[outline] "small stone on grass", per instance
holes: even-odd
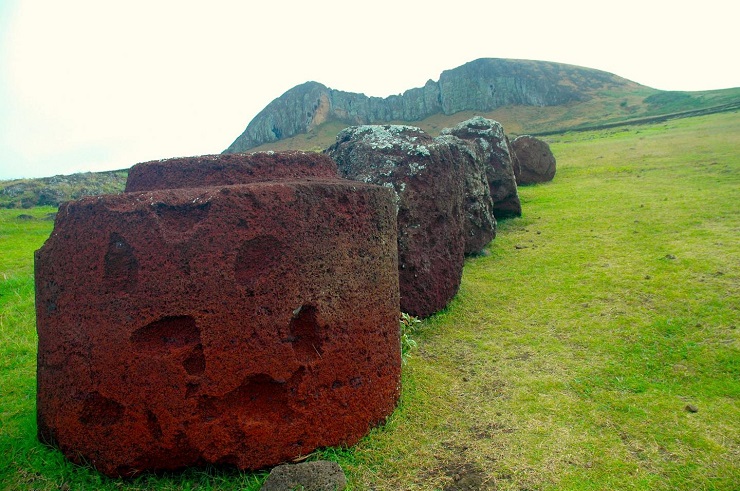
[[[345,475],[339,464],[329,461],[313,461],[296,464],[285,464],[273,468],[260,491],[283,491],[297,489],[305,491],[341,491],[345,489],[347,484]]]

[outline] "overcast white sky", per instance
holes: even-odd
[[[0,0],[0,179],[43,176],[125,168],[139,162],[168,157],[218,153],[228,146],[264,106],[297,84],[314,80],[336,89],[383,97],[423,85],[429,79],[437,80],[441,72],[481,57],[548,60],[605,70],[649,86],[666,90],[705,90],[740,86],[737,24],[739,9],[736,1],[705,0],[701,2],[634,0],[609,1],[541,0],[522,2],[483,0],[448,2],[389,0],[240,1],[74,0]]]

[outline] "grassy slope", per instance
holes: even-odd
[[[559,167],[554,183],[520,189],[525,217],[504,223],[488,257],[468,260],[460,293],[447,311],[426,322],[418,356],[410,362],[402,409],[390,427],[359,447],[345,464],[357,475],[358,489],[462,489],[465,479],[476,489],[739,489],[740,483],[740,337],[737,330],[740,305],[740,260],[738,190],[740,186],[740,115],[736,112],[620,131],[573,134],[551,140]],[[699,407],[697,414],[685,410],[687,403]]]
[[[319,455],[339,461],[348,474],[351,489],[500,489],[632,489],[647,490],[740,489],[740,313],[740,259],[738,190],[740,186],[740,112],[669,121],[661,124],[547,137],[558,160],[558,174],[552,183],[519,189],[525,216],[502,223],[499,235],[489,247],[490,256],[467,260],[461,291],[447,310],[422,323],[418,347],[404,370],[401,404],[386,426],[375,430],[353,449],[330,449]],[[34,347],[31,254],[51,228],[49,222],[16,221],[17,210],[0,211],[1,284],[0,351],[0,489],[143,489],[259,489],[259,477],[221,470],[191,471],[172,476],[147,476],[133,482],[109,481],[86,469],[74,467],[34,440]],[[698,413],[685,411],[686,404],[696,405]],[[32,210],[39,217],[49,210]]]

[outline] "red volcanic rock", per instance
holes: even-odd
[[[419,128],[393,125],[380,126],[368,125],[347,128],[338,134],[337,141],[325,152],[336,161],[341,175],[349,179],[378,184],[394,189],[397,197],[398,211],[398,249],[401,310],[415,316],[426,317],[444,308],[457,292],[460,284],[464,258],[463,221],[463,173],[461,160],[454,158],[448,145],[437,142]]]
[[[398,321],[399,308],[395,197],[391,189],[338,179],[165,190],[93,197],[63,204],[57,216],[54,232],[36,255],[38,354],[37,416],[39,440],[57,445],[73,462],[87,463],[112,476],[206,464],[232,464],[241,469],[256,469],[282,462],[324,446],[353,444],[393,410],[399,394],[400,356]]]
[[[529,135],[524,135],[518,137],[512,141],[512,149],[517,162],[515,169],[517,184],[522,185],[541,183],[553,180],[556,170],[556,160],[548,144],[545,142]]]
[[[478,116],[464,121],[452,128],[446,128],[442,130],[441,135],[452,135],[475,144],[477,156],[484,164],[493,203],[493,213],[497,219],[521,215],[521,208],[510,150],[501,124],[495,121]]]
[[[176,158],[140,163],[130,169],[126,186],[127,192],[161,189],[188,188],[218,186],[289,179],[293,180],[308,178],[337,178],[336,164],[328,157],[320,153],[292,151],[294,152],[259,152],[251,154],[226,154]]]

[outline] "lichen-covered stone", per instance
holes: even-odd
[[[472,142],[475,146],[475,151],[485,167],[491,197],[493,201],[493,213],[497,219],[521,215],[521,205],[518,194],[512,159],[503,128],[499,122],[478,116],[462,122],[452,128],[446,128],[442,130],[441,135],[451,135],[464,140]]]
[[[322,446],[352,445],[393,410],[399,393],[400,357],[398,322],[399,307],[395,193],[386,188],[342,180],[317,180],[164,190],[92,197],[64,204],[59,211],[52,235],[36,254],[38,365],[37,413],[39,440],[57,445],[73,462],[87,463],[112,476],[206,464],[230,464],[242,469],[255,469],[284,462]]]
[[[515,171],[516,178],[519,185],[535,184],[550,181],[554,178],[556,171],[556,160],[548,144],[544,141],[528,135],[523,135],[518,137],[511,142],[513,153],[516,160]]]
[[[337,178],[336,164],[329,158],[319,153],[295,151],[287,152],[270,152],[246,154],[225,154],[175,158],[146,162],[137,164],[130,169],[125,190],[129,192],[163,189],[206,187],[290,179],[325,178]]]
[[[462,161],[454,157],[447,143],[437,141],[417,127],[394,125],[377,126],[369,125],[348,128],[339,133],[337,140],[326,152],[337,164],[341,175],[346,178],[390,187],[395,191],[398,209],[398,235],[399,277],[402,311],[421,317],[426,317],[444,308],[457,292],[460,283],[464,258],[463,219],[464,178]]]
[[[272,469],[260,491],[287,491],[291,490],[312,491],[343,491],[347,485],[346,477],[341,467],[337,463],[330,461],[311,461],[297,464],[283,464]]]
[[[462,164],[464,175],[464,195],[463,204],[464,218],[463,222],[465,250],[466,255],[479,253],[485,246],[495,238],[497,225],[496,219],[493,212],[493,204],[488,183],[485,163],[477,145],[469,141],[458,138],[450,134],[444,134],[434,139],[439,143],[448,145],[454,159],[459,160]]]

